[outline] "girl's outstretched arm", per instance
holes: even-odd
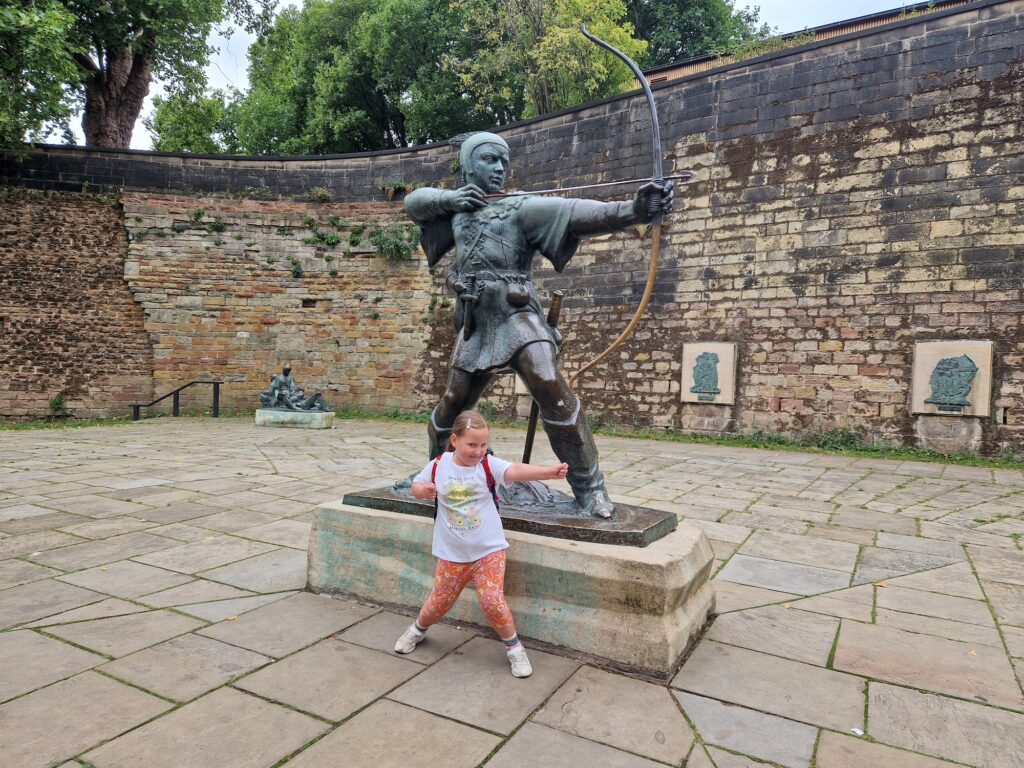
[[[505,483],[539,480],[565,479],[568,469],[567,463],[562,463],[545,466],[517,463],[509,466],[506,470],[504,476]]]

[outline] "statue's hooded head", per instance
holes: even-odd
[[[460,142],[460,165],[464,181],[475,184],[488,192],[498,192],[504,184],[508,168],[509,148],[504,139],[496,134],[488,132],[477,132],[470,135]],[[459,137],[452,142],[456,142],[463,137]],[[495,155],[497,160],[490,156]]]
[[[286,376],[290,374],[291,370],[291,365],[286,363],[283,368],[283,372]]]

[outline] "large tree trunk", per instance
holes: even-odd
[[[86,101],[83,119],[83,128],[87,146],[126,148],[130,145],[133,129],[149,90],[150,80],[150,63],[146,57],[128,49],[118,52],[108,51],[105,68],[93,71],[90,77],[86,79]]]

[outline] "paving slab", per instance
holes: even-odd
[[[668,691],[664,687],[584,666],[563,684],[533,717],[533,721],[557,730],[645,757],[676,765],[681,763],[694,743],[693,733]]]
[[[143,612],[147,610],[145,607],[116,598],[107,598],[107,599],[67,611],[22,625],[27,628],[44,627],[59,624],[64,624],[101,618],[105,618]]]
[[[1002,628],[1003,637],[1005,638],[1006,646],[1011,656],[1024,658],[1024,628],[1020,627],[1004,626]]]
[[[677,691],[675,695],[705,744],[717,745],[779,764],[788,768],[807,768],[810,763],[818,730],[811,726],[738,706],[725,704],[710,698]]]
[[[786,604],[793,609],[831,616],[839,618],[847,618],[860,621],[871,622],[873,613],[873,603],[861,603],[834,597],[835,593],[828,593],[798,600]]]
[[[528,723],[499,749],[487,764],[493,768],[518,768],[529,765],[557,766],[588,765],[610,768],[654,768],[661,764],[556,730],[532,723]]]
[[[162,525],[149,529],[148,532],[176,540],[182,542],[192,542],[205,540],[211,537],[211,531],[184,523],[174,523],[172,524]]]
[[[46,516],[52,514],[54,510],[50,508],[29,504],[18,504],[13,506],[8,506],[0,508],[0,522],[4,523],[29,518]]]
[[[193,502],[181,502],[159,507],[147,509],[136,512],[134,516],[149,521],[159,524],[171,524],[208,516],[215,512],[214,508]]]
[[[273,522],[281,516],[260,512],[254,512],[242,509],[233,509],[225,511],[217,512],[206,516],[189,520],[189,525],[226,532],[233,532]]]
[[[863,727],[865,681],[853,676],[704,639],[691,655],[671,683],[672,687],[771,713],[810,724],[845,731],[853,727]]]
[[[907,588],[978,600],[985,599],[969,563],[964,562],[909,575],[884,580],[888,586]]]
[[[875,612],[875,623],[879,625],[969,643],[979,644],[1001,649],[1003,644],[996,626],[984,626],[891,610],[878,607]],[[870,623],[870,619],[859,619]]]
[[[0,705],[0,765],[22,768],[54,765],[142,723],[171,708],[170,703],[92,672],[84,673]]]
[[[0,630],[6,628],[63,612],[67,610],[103,600],[105,596],[93,591],[51,580],[41,580],[0,591]]]
[[[61,571],[19,560],[12,559],[0,561],[0,590],[28,583],[53,576],[60,575]]]
[[[971,561],[977,573],[978,578],[984,582],[996,582],[1024,586],[1024,552],[1005,550],[988,547],[968,546],[967,549],[970,554]]]
[[[840,632],[833,667],[837,669],[872,678],[1000,705],[1015,709],[1024,709],[1024,702],[1012,668],[1003,649],[957,641],[880,626],[844,621]]]
[[[905,575],[920,571],[932,569],[951,564],[956,560],[964,559],[960,557],[953,557],[877,547],[863,547],[853,580],[853,584],[862,584]]]
[[[49,514],[18,519],[4,522],[0,522],[0,532],[11,535],[17,535],[54,530],[65,526],[83,522],[89,520],[83,516],[49,510]]]
[[[268,552],[277,549],[272,545],[250,541],[227,535],[214,535],[207,539],[182,545],[173,545],[164,551],[149,555],[135,558],[138,562],[188,574],[197,573]]]
[[[247,538],[302,550],[307,550],[309,545],[311,523],[285,519],[237,531],[237,535]]]
[[[986,585],[986,592],[989,600],[995,610],[999,622],[1019,626],[1024,626],[1024,587],[1013,585],[992,582]]]
[[[169,714],[85,754],[83,758],[98,768],[270,768],[328,729],[325,723],[230,688],[221,688]]]
[[[885,588],[877,589],[877,607],[986,626],[993,626],[992,616],[988,608],[982,601],[934,593],[887,584]]]
[[[284,592],[265,595],[257,595],[250,597],[182,605],[176,606],[176,611],[198,617],[214,623],[223,621],[231,617],[235,617],[261,607],[293,595],[296,592]]]
[[[202,630],[197,633],[277,658],[287,655],[346,628],[378,611],[377,609],[341,600],[318,596],[307,593],[299,593],[246,613],[234,621],[224,621]]]
[[[49,627],[47,632],[84,647],[115,658],[126,655],[205,625],[204,621],[161,610],[116,617],[99,619]]]
[[[4,559],[24,556],[70,545],[84,543],[84,539],[56,531],[47,530],[19,535],[13,535],[0,541],[0,558]]]
[[[737,554],[732,557],[721,571],[717,574],[716,579],[799,595],[811,595],[843,588],[849,585],[849,574],[833,570],[760,558]]]
[[[271,662],[270,658],[253,652],[193,634],[186,634],[105,664],[100,670],[114,677],[164,697],[180,701],[191,700],[244,674]]]
[[[868,734],[876,740],[889,745],[983,768],[1020,768],[1024,747],[1024,715],[982,705],[880,683],[871,682],[868,695]]]
[[[715,764],[713,763],[706,750],[701,744],[696,744],[685,764],[685,768],[716,768]]]
[[[101,539],[116,535],[152,528],[156,524],[151,522],[132,517],[116,517],[98,520],[91,520],[70,525],[60,528],[64,532],[90,539]]]
[[[131,599],[144,594],[177,586],[188,583],[192,578],[178,573],[126,560],[92,568],[59,577],[57,580],[72,584],[116,597]]]
[[[907,535],[912,536],[917,535],[917,525],[913,519],[896,515],[874,511],[860,507],[850,506],[845,506],[840,508],[830,520],[830,524],[853,528],[866,529]]]
[[[120,535],[105,539],[76,544],[25,556],[32,561],[66,571],[76,571],[172,547],[177,543],[173,540],[143,532]]]
[[[265,593],[304,589],[307,583],[307,556],[305,552],[288,548],[283,548],[215,569],[203,571],[198,574],[203,578],[259,593]]]
[[[715,614],[723,614],[733,611],[775,603],[798,599],[799,595],[743,585],[715,578],[712,582],[715,593]]]
[[[150,606],[160,608],[184,605],[195,603],[223,600],[252,596],[253,593],[226,585],[201,579],[194,579],[180,585],[139,596],[138,601]]]
[[[76,495],[63,499],[52,499],[46,504],[54,509],[95,518],[104,518],[118,516],[135,516],[135,513],[145,510],[145,507],[139,504],[106,497],[105,496],[85,494],[86,495]]]
[[[332,721],[341,721],[402,683],[423,671],[423,667],[404,658],[329,638],[267,667],[235,683],[237,687]]]
[[[499,737],[383,698],[360,713],[305,750],[287,764],[289,768],[407,768],[413,766],[444,766],[448,768],[476,768],[501,741]]]
[[[3,673],[0,677],[0,702],[10,699],[99,665],[105,662],[105,658],[73,647],[67,644],[27,630],[0,633],[0,656],[3,660]]]
[[[760,760],[731,752],[728,752],[723,749],[711,746],[707,748],[707,753],[712,757],[714,768],[767,768],[767,764]]]
[[[807,536],[801,536],[771,531],[755,531],[747,541],[740,547],[739,552],[746,555],[842,571],[848,574],[852,572],[856,564],[859,547],[854,544],[833,541]]]
[[[946,557],[956,560],[963,560],[965,556],[962,546],[954,542],[928,538],[880,532],[877,536],[876,547],[909,551]]]
[[[389,695],[390,699],[494,732],[509,735],[579,667],[577,662],[532,649],[528,652],[534,671],[532,677],[520,679],[512,677],[503,645],[498,641],[478,637],[453,651],[444,658]]]
[[[382,611],[360,622],[344,632],[339,637],[347,642],[393,654],[395,642],[413,621],[413,617],[405,616],[386,611]],[[454,649],[474,637],[473,633],[443,624],[436,624],[429,628],[424,640],[416,647],[415,651],[402,657],[410,661],[426,665],[432,664]]]
[[[716,618],[709,631],[703,636],[707,639],[820,666],[825,666],[829,658],[839,626],[839,619],[775,605],[729,613]]]
[[[955,764],[945,761],[897,749],[862,739],[826,731],[822,731],[816,755],[816,768],[955,768]]]

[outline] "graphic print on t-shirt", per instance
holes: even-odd
[[[462,478],[448,478],[443,494],[448,508],[448,524],[453,531],[457,533],[469,532],[479,527],[481,522],[478,509],[475,503],[481,496],[480,491],[472,481]]]

